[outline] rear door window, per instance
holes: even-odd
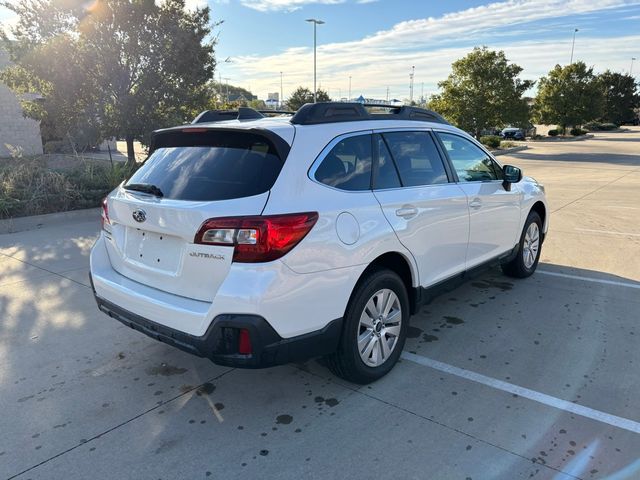
[[[283,164],[273,144],[266,138],[257,134],[241,132],[209,132],[205,134],[191,133],[165,138],[153,152],[140,169],[128,180],[126,184],[153,184],[161,190],[164,198],[193,201],[213,201],[247,197],[264,193],[272,187],[279,174]]]
[[[354,191],[370,190],[371,186],[372,146],[371,134],[347,137],[339,141],[325,157],[315,171],[314,178],[321,183],[343,190]]]
[[[448,179],[444,165],[434,141],[429,132],[398,132],[384,133],[383,136],[394,160],[403,186],[407,187],[438,184],[448,183]]]
[[[389,189],[401,187],[401,184],[396,167],[394,164],[393,159],[383,139],[380,135],[376,135],[376,140],[378,147],[378,164],[374,184],[374,189]]]

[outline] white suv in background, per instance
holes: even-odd
[[[113,191],[103,202],[102,231],[91,253],[91,277],[98,308],[117,320],[156,339],[224,365],[253,368],[271,366],[323,355],[333,372],[351,382],[366,383],[378,379],[393,367],[403,348],[411,314],[438,291],[451,288],[479,267],[499,262],[507,275],[526,278],[535,271],[549,220],[543,187],[514,166],[501,166],[483,146],[433,112],[411,107],[370,108],[357,103],[306,104],[292,116],[268,118],[251,109],[241,109],[231,121],[228,112],[203,112],[193,124],[154,132],[149,158],[131,178]]]

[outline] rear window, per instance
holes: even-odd
[[[283,164],[273,144],[266,138],[257,134],[241,132],[208,132],[204,134],[196,133],[171,134],[159,139],[155,148],[142,167],[128,180],[126,184],[153,184],[163,192],[163,198],[193,201],[208,201],[223,200],[246,197],[264,193],[272,187],[279,174]]]

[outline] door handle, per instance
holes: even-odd
[[[469,207],[474,209],[478,209],[481,208],[482,204],[481,200],[479,198],[475,198],[474,200],[469,203]]]
[[[402,217],[406,219],[412,218],[418,214],[418,210],[416,207],[410,206],[404,206],[401,208],[396,210],[396,216]]]

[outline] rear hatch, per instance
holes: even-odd
[[[261,130],[208,129],[188,127],[183,129],[160,132],[154,139],[149,158],[133,176],[108,197],[103,215],[107,217],[104,227],[109,258],[114,269],[124,276],[143,284],[174,294],[203,301],[212,301],[219,287],[229,272],[234,250],[233,246],[194,244],[196,234],[207,219],[261,214],[266,204],[270,189],[278,176],[290,147],[282,138],[272,132]]]

